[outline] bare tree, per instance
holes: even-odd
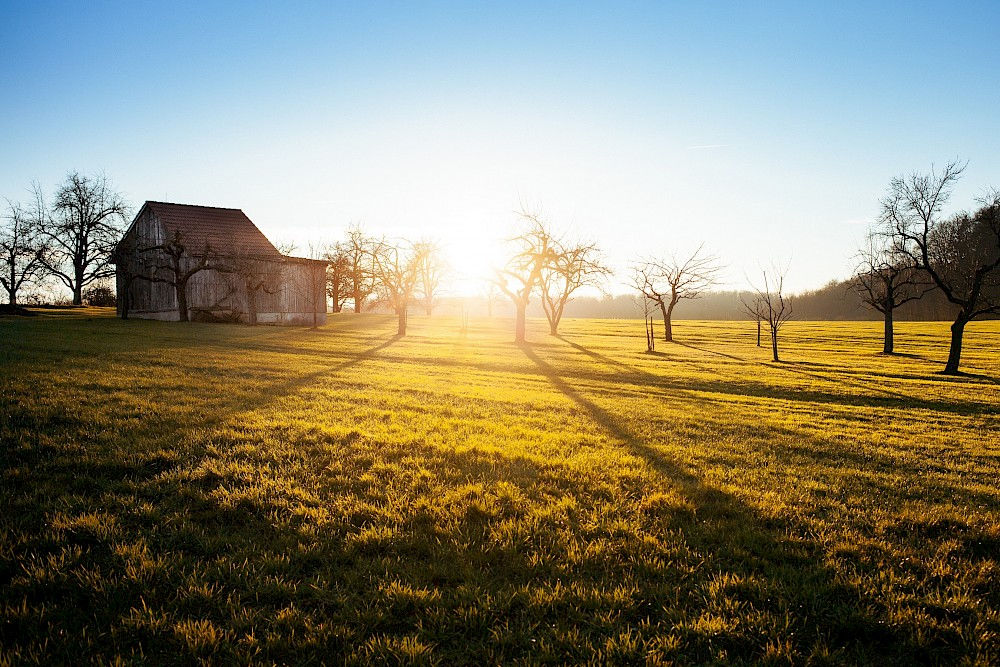
[[[274,295],[282,288],[281,263],[272,258],[266,258],[244,249],[236,248],[219,258],[217,268],[220,272],[236,277],[237,288],[243,295],[247,310],[247,325],[252,326],[258,325],[258,299],[261,294]]]
[[[392,307],[398,318],[397,336],[406,335],[408,306],[414,295],[418,278],[420,264],[422,260],[420,255],[421,249],[418,244],[410,244],[406,242],[391,242],[383,239],[373,243],[370,251],[372,267],[381,298]]]
[[[420,260],[418,271],[418,288],[419,298],[428,316],[432,315],[433,310],[440,292],[442,282],[448,271],[448,264],[438,243],[431,241],[421,241],[415,245],[415,251]]]
[[[152,253],[153,260],[148,264],[151,273],[141,276],[143,280],[168,284],[174,288],[179,320],[185,322],[189,320],[187,301],[187,287],[190,280],[197,274],[204,270],[215,269],[225,270],[226,262],[220,254],[207,244],[202,249],[193,252],[186,247],[183,235],[179,232],[175,232],[161,244],[139,249],[140,253]]]
[[[741,308],[742,312],[752,319],[756,320],[756,346],[761,348],[761,324],[764,317],[764,307],[758,296],[755,295],[749,299],[741,295]]]
[[[610,274],[610,269],[602,263],[599,249],[596,243],[568,244],[553,240],[553,253],[551,259],[542,271],[540,282],[542,306],[549,324],[551,335],[557,335],[560,322],[567,304],[575,291],[586,285],[597,286]]]
[[[82,304],[82,290],[91,282],[115,275],[110,263],[111,254],[127,221],[128,206],[122,197],[114,191],[104,175],[89,177],[72,171],[66,181],[57,191],[53,206],[53,217],[42,231],[51,244],[52,252],[47,255],[44,263],[49,272],[57,278],[71,290],[74,305]]]
[[[768,324],[770,333],[773,361],[778,362],[779,358],[778,338],[780,330],[792,315],[791,301],[784,291],[784,282],[786,270],[775,267],[770,270],[762,270],[762,283],[758,286],[752,286],[756,295],[755,299],[762,320]]]
[[[951,326],[951,340],[945,374],[959,374],[964,328],[972,320],[1000,312],[1000,298],[997,294],[1000,268],[1000,193],[993,191],[980,200],[981,207],[975,214],[961,213],[943,220],[942,209],[949,200],[952,188],[965,169],[965,164],[950,162],[940,171],[894,178],[890,184],[889,193],[882,200],[882,221],[885,232],[911,267],[923,271],[949,302],[955,305],[958,311]]]
[[[47,244],[41,232],[45,214],[44,204],[36,198],[37,203],[35,212],[26,210],[21,204],[8,201],[8,214],[0,219],[0,284],[8,293],[8,303],[12,306],[17,305],[17,296],[21,288],[37,283],[43,278],[45,271],[45,259],[48,252]]]
[[[346,301],[349,297],[352,289],[351,270],[352,265],[350,257],[343,243],[337,242],[327,247],[324,258],[329,262],[326,277],[326,291],[331,303],[333,313],[340,313]]]
[[[309,281],[308,290],[308,296],[312,314],[312,329],[318,329],[320,308],[322,304],[325,313],[325,301],[327,294],[327,274],[329,266],[325,258],[326,251],[322,243],[310,243],[308,247],[307,277]]]
[[[545,223],[537,214],[521,211],[520,216],[527,224],[527,231],[509,240],[515,247],[515,252],[503,268],[496,270],[494,281],[498,288],[511,299],[515,308],[515,343],[523,343],[526,338],[526,312],[532,293],[539,287],[544,271],[551,266],[555,252],[554,240]]]
[[[655,331],[652,305],[651,300],[642,295],[641,299],[644,317],[644,324],[647,352],[651,353],[655,352]]]
[[[350,285],[350,299],[352,300],[355,313],[360,313],[366,301],[376,290],[374,268],[372,262],[376,242],[364,233],[360,227],[354,226],[349,228],[342,248],[347,258],[347,279]]]
[[[866,246],[859,254],[859,263],[853,276],[852,285],[863,302],[883,315],[884,323],[883,354],[892,354],[894,350],[894,310],[904,304],[919,299],[933,288],[923,273],[905,261],[892,241],[883,236],[869,235]]]
[[[660,309],[664,324],[664,339],[672,342],[672,314],[677,303],[682,300],[698,298],[716,283],[721,267],[716,256],[704,254],[702,245],[685,259],[679,259],[675,256],[662,260],[646,260],[634,268],[634,286],[648,299],[655,303]]]

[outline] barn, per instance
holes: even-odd
[[[325,278],[327,261],[283,255],[240,209],[146,201],[111,254],[116,270],[119,317],[182,321],[190,320],[280,324],[323,324],[326,318]]]

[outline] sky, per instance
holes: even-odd
[[[503,240],[517,231],[516,209],[539,211],[561,234],[599,243],[618,275],[606,289],[626,293],[627,267],[639,258],[687,254],[702,243],[725,264],[722,287],[740,288],[774,262],[787,267],[792,290],[812,289],[852,273],[854,255],[891,177],[958,158],[970,164],[953,197],[954,208],[969,208],[986,187],[1000,185],[1000,3],[580,3],[357,2],[347,3],[12,3],[0,1],[0,197],[26,201],[33,180],[51,193],[70,170],[105,174],[136,209],[147,199],[240,208],[274,241],[307,245],[335,240],[353,223],[374,234],[442,242],[464,286],[502,258]]]

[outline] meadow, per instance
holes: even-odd
[[[1000,654],[1000,322],[975,322],[967,329],[963,377],[940,376],[947,350],[947,323],[898,323],[896,356],[881,356],[880,322],[791,322],[783,335],[781,364],[755,345],[753,323],[676,321],[674,342],[646,354],[641,321],[568,320],[558,338],[531,321],[528,345],[513,344],[510,320],[473,319],[466,331],[456,319],[411,317],[409,336],[396,339],[394,317],[337,315],[319,329],[116,320],[110,310],[88,309],[0,319],[0,664],[89,662],[357,664],[634,663],[999,663]]]

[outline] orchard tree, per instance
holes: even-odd
[[[519,214],[527,227],[525,231],[509,240],[514,247],[514,252],[504,267],[495,271],[494,283],[513,303],[515,310],[515,343],[524,343],[526,338],[526,311],[532,294],[539,288],[544,272],[552,267],[556,249],[554,239],[545,222],[536,214],[523,211]]]
[[[129,208],[122,196],[117,193],[103,174],[92,178],[72,171],[56,193],[50,217],[41,231],[51,247],[43,262],[48,271],[72,291],[72,304],[81,305],[83,288],[94,282],[114,275],[115,271],[110,262],[111,254],[126,225]]]
[[[152,253],[152,259],[147,265],[150,274],[136,277],[152,282],[168,284],[174,288],[179,321],[185,322],[189,320],[187,301],[187,287],[190,280],[201,271],[212,269],[227,270],[229,260],[207,244],[202,249],[187,248],[182,232],[173,232],[162,244],[137,249],[141,253]]]
[[[567,304],[577,290],[585,286],[598,286],[611,272],[602,262],[599,248],[596,243],[582,243],[568,244],[553,239],[553,251],[550,260],[542,271],[540,282],[541,299],[544,312],[548,321],[551,335],[557,335],[560,322]]]
[[[758,285],[753,286],[755,297],[753,302],[761,320],[767,323],[770,335],[773,361],[779,362],[779,333],[784,324],[791,318],[792,312],[791,301],[785,292],[784,285],[786,270],[774,266],[771,270],[762,270],[762,282]]]
[[[414,295],[418,278],[422,249],[419,244],[412,244],[405,241],[392,242],[383,239],[372,243],[370,251],[373,272],[380,298],[394,310],[398,318],[397,335],[402,336],[406,335],[408,306]]]
[[[862,301],[871,308],[882,314],[884,323],[883,354],[894,353],[894,311],[903,304],[919,299],[932,289],[925,274],[906,260],[890,239],[870,234],[866,246],[859,254],[859,263],[854,274],[852,284]]]
[[[258,323],[258,301],[261,294],[274,295],[282,288],[281,263],[275,261],[273,257],[265,258],[254,252],[239,247],[219,257],[216,267],[221,273],[235,278],[236,290],[242,293],[247,310],[247,324],[255,327]]]
[[[664,259],[652,259],[641,262],[633,269],[633,284],[643,296],[657,306],[661,312],[664,325],[664,340],[672,342],[672,316],[675,306],[682,300],[699,298],[716,283],[721,267],[716,256],[705,254],[703,245],[684,258],[674,256]]]
[[[449,271],[449,267],[439,243],[431,241],[422,241],[414,245],[414,251],[420,259],[418,269],[418,298],[428,316],[432,315],[434,306],[436,305],[441,292],[441,286]]]
[[[346,301],[350,296],[353,284],[351,277],[352,264],[350,256],[343,243],[338,242],[327,247],[324,257],[328,262],[326,277],[326,291],[331,303],[332,312],[337,313],[341,312]]]
[[[373,262],[376,241],[370,237],[358,226],[352,226],[348,231],[342,248],[346,258],[346,278],[349,288],[350,299],[352,300],[355,313],[360,313],[365,303],[376,291],[376,279]]]
[[[17,305],[19,291],[24,287],[38,283],[43,279],[46,271],[45,262],[49,250],[45,238],[41,232],[45,212],[44,205],[37,199],[36,211],[26,210],[21,204],[8,201],[8,214],[0,218],[0,283],[7,293],[8,303],[12,306]]]
[[[927,174],[915,173],[891,180],[888,194],[882,200],[882,221],[885,233],[892,241],[911,268],[923,271],[944,296],[957,310],[951,329],[951,338],[948,359],[944,370],[945,374],[959,374],[964,332],[967,324],[975,319],[1000,313],[1000,192],[992,191],[979,200],[980,208],[974,213],[963,212],[945,218],[941,211],[950,198],[952,188],[965,169],[965,164],[950,162],[939,172],[933,169]]]

